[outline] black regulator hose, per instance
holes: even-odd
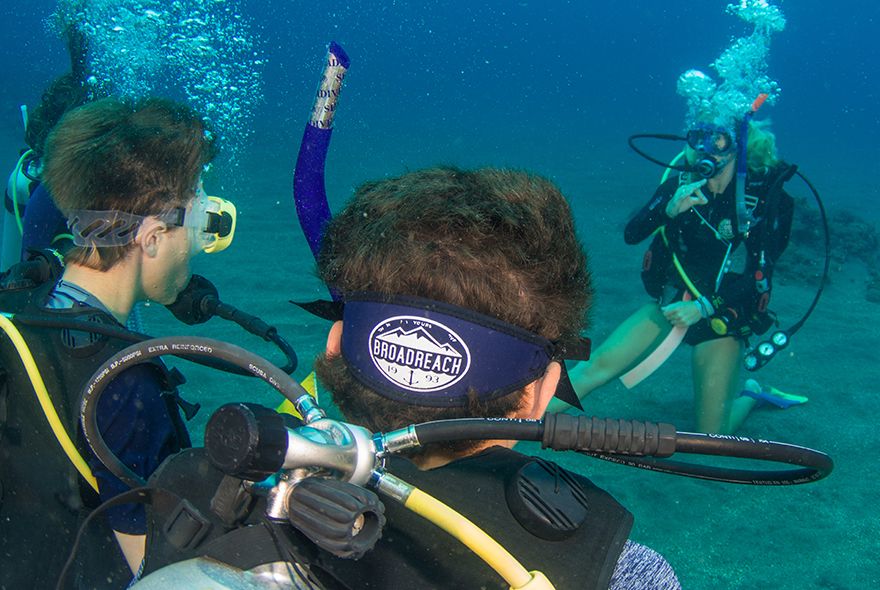
[[[824,478],[833,470],[833,462],[827,455],[815,450],[789,444],[734,436],[677,432],[671,424],[607,419],[568,414],[547,414],[543,420],[464,419],[440,421],[418,424],[411,428],[420,446],[431,443],[458,440],[522,440],[541,441],[542,447],[560,451],[572,450],[598,458],[635,467],[668,473],[724,482],[761,485],[788,485],[806,483]],[[676,453],[723,456],[797,465],[796,469],[776,470],[750,470],[725,468],[655,459],[670,456]]]
[[[166,306],[178,320],[189,325],[202,324],[212,317],[217,316],[237,324],[248,332],[276,345],[286,357],[287,363],[281,368],[284,372],[290,374],[296,369],[298,362],[296,353],[286,340],[279,335],[277,329],[255,316],[242,311],[231,305],[221,301],[216,287],[206,278],[200,275],[194,274],[187,285],[174,302]]]
[[[635,139],[654,139],[668,141],[686,141],[687,137],[671,134],[635,134],[628,137],[627,141],[630,148],[643,158],[662,167],[685,172],[693,172],[693,166],[680,166],[665,162],[651,156],[636,146]]]
[[[189,325],[203,323],[215,315],[236,323],[248,332],[276,345],[284,355],[287,362],[280,370],[290,375],[296,369],[298,362],[297,356],[291,345],[279,335],[276,328],[267,324],[259,318],[244,312],[219,300],[216,289],[212,283],[199,275],[193,275],[188,285],[179,295],[174,303],[166,306],[178,320]],[[142,342],[153,338],[153,336],[129,330],[113,324],[56,317],[49,318],[24,314],[15,314],[14,320],[19,323],[30,326],[72,330],[100,335],[126,342]],[[253,376],[252,372],[233,364],[213,358],[205,358],[189,355],[178,355],[187,360],[211,368],[238,375]]]
[[[721,468],[707,465],[656,459],[648,457],[633,457],[620,454],[579,451],[583,454],[619,464],[671,474],[722,482],[758,485],[795,485],[821,480],[833,471],[833,459],[819,451],[790,444],[728,435],[675,432],[675,453],[723,456],[794,465],[799,468],[779,470]]]
[[[109,359],[99,367],[86,384],[82,392],[81,417],[83,432],[88,443],[99,460],[118,478],[132,488],[145,485],[145,481],[121,461],[107,445],[97,426],[97,409],[100,398],[107,385],[123,371],[135,365],[141,364],[159,356],[172,355],[184,358],[195,356],[208,357],[221,360],[238,366],[266,382],[292,402],[308,394],[303,387],[280,369],[259,356],[235,345],[212,339],[195,337],[166,337],[146,340],[129,346]]]
[[[792,335],[798,331],[807,320],[814,310],[824,290],[824,287],[828,280],[830,269],[831,254],[830,231],[826,211],[822,200],[815,186],[799,171],[794,172],[801,178],[813,194],[819,210],[824,234],[824,261],[822,275],[820,280],[820,284],[809,307],[802,317],[792,326],[788,330],[788,334]]]
[[[133,331],[116,325],[75,319],[66,319],[62,317],[50,318],[39,316],[33,316],[25,314],[15,314],[13,318],[15,322],[25,325],[58,329],[64,329],[95,334],[131,343],[143,342],[154,338],[153,336]],[[233,374],[245,376],[254,376],[251,372],[236,365],[213,358],[205,358],[189,355],[177,355],[186,360],[214,369]],[[297,358],[294,352],[293,359]]]

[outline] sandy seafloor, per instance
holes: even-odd
[[[597,342],[646,299],[638,275],[644,246],[624,246],[621,230],[629,213],[646,201],[661,172],[625,149],[626,136],[641,131],[678,132],[685,106],[674,90],[674,78],[688,67],[706,67],[735,28],[721,28],[722,34],[677,35],[654,23],[723,22],[722,6],[677,2],[668,12],[654,3],[640,5],[640,17],[608,7],[601,19],[576,7],[572,30],[555,31],[566,13],[518,2],[495,20],[442,22],[440,6],[419,21],[389,22],[393,11],[346,4],[326,15],[315,6],[297,6],[293,20],[289,3],[244,4],[280,29],[266,32],[273,60],[251,143],[241,152],[236,165],[222,164],[206,181],[207,188],[237,202],[239,213],[235,244],[221,255],[197,257],[193,267],[216,283],[224,300],[275,324],[300,354],[299,379],[323,345],[327,326],[287,302],[326,297],[296,223],[291,196],[292,163],[318,78],[324,42],[335,37],[346,43],[353,60],[327,165],[327,187],[335,211],[359,182],[433,164],[498,165],[530,169],[556,180],[572,203],[579,232],[590,255],[597,293],[588,334]],[[854,257],[836,260],[820,305],[785,353],[756,375],[760,382],[810,397],[809,404],[787,410],[758,409],[739,434],[813,447],[832,455],[836,466],[830,478],[796,487],[753,487],[701,481],[628,468],[572,454],[552,453],[553,460],[587,475],[622,501],[636,515],[632,537],[661,551],[674,566],[685,589],[854,589],[880,586],[880,521],[876,504],[878,461],[875,415],[879,414],[880,304],[866,301],[866,263]],[[773,69],[786,91],[771,111],[783,156],[798,163],[821,191],[830,212],[845,210],[878,225],[877,188],[876,50],[863,29],[877,15],[874,3],[859,4],[857,20],[814,12],[823,2],[786,3],[790,26],[774,43]],[[615,382],[594,393],[584,404],[589,415],[667,421],[686,431],[693,425],[689,351],[682,348],[653,376],[630,392]],[[64,68],[63,50],[53,45],[54,61],[41,61],[42,44],[30,41],[3,46],[7,79],[22,81],[1,89],[0,158],[11,167],[21,147],[16,105],[33,101],[47,80]],[[281,400],[271,388],[252,380],[187,365],[183,396],[204,406],[190,426],[197,440],[212,410],[227,401],[255,401],[272,406]],[[218,319],[196,328],[180,325],[160,306],[146,309],[146,330],[154,335],[195,334],[229,340],[277,361],[278,351]],[[807,307],[819,278],[786,277],[783,257],[772,302],[786,327]],[[427,58],[424,68],[399,73],[399,67]],[[797,179],[788,186],[799,196],[809,196]],[[818,258],[819,251],[801,243],[797,247]],[[629,35],[627,20],[645,25]],[[32,34],[13,27],[12,40]],[[533,445],[522,445],[523,452],[538,452]],[[488,29],[491,42],[480,47]]]

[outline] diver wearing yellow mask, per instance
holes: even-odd
[[[200,175],[215,154],[215,145],[202,120],[183,105],[153,98],[134,104],[106,98],[67,113],[47,140],[42,178],[68,221],[75,246],[66,254],[63,274],[58,282],[0,292],[0,306],[8,324],[14,324],[15,314],[85,320],[122,328],[137,301],[150,300],[164,304],[172,303],[191,278],[190,261],[197,252],[219,252],[229,246],[235,230],[235,209],[230,202],[204,194]],[[43,377],[53,408],[41,408],[9,337],[0,337],[5,395],[0,395],[0,405],[6,411],[0,441],[0,480],[5,491],[0,511],[5,526],[0,527],[0,587],[54,587],[83,511],[128,489],[89,452],[78,423],[78,399],[83,383],[101,363],[128,344],[99,335],[67,329],[20,324],[16,326]],[[145,479],[169,455],[190,443],[178,409],[177,380],[160,362],[133,367],[108,385],[113,391],[98,410],[99,427],[116,454]],[[93,527],[86,557],[78,565],[78,578],[90,588],[123,587],[140,564],[144,549],[145,520],[142,507],[123,504],[108,513],[108,527]],[[61,426],[60,432],[47,429],[47,417],[54,411]]]

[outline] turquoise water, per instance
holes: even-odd
[[[174,21],[148,34],[200,39],[195,45],[177,44],[172,66],[162,62],[136,78],[161,93],[186,99],[212,113],[226,140],[226,152],[205,183],[209,191],[234,200],[240,212],[236,241],[226,253],[196,258],[196,271],[212,279],[225,300],[273,322],[293,344],[302,359],[301,378],[324,343],[326,326],[286,302],[324,297],[296,223],[291,197],[292,167],[320,73],[327,41],[339,41],[352,57],[327,166],[327,189],[335,210],[362,181],[439,163],[525,167],[555,179],[573,204],[579,231],[590,253],[598,295],[589,334],[598,342],[645,297],[637,275],[643,248],[624,246],[620,232],[628,214],[646,201],[661,171],[626,149],[626,136],[641,131],[680,133],[687,107],[674,82],[689,67],[711,72],[710,63],[748,27],[724,12],[725,2],[604,3],[558,2],[352,2],[337,6],[275,0],[239,2],[184,2],[174,9]],[[757,488],[696,481],[639,471],[576,456],[554,455],[553,459],[590,476],[626,504],[637,517],[633,537],[668,556],[686,588],[860,588],[880,583],[873,474],[877,472],[876,437],[871,418],[876,412],[880,307],[867,299],[869,270],[877,271],[876,242],[871,260],[869,230],[855,240],[849,225],[838,232],[832,277],[821,303],[786,355],[758,374],[759,380],[812,398],[807,405],[784,412],[761,410],[750,417],[742,434],[801,444],[828,452],[837,462],[835,474],[820,483],[794,488]],[[856,215],[876,231],[880,210],[873,181],[880,170],[876,31],[879,8],[867,1],[835,5],[809,0],[780,4],[789,24],[772,38],[768,72],[782,89],[777,102],[759,114],[772,120],[783,158],[798,164],[820,190],[830,212]],[[34,104],[48,81],[68,68],[64,47],[44,24],[57,3],[42,0],[0,8],[0,66],[6,83],[0,91],[0,152],[11,167],[22,144],[18,104]],[[684,431],[692,427],[689,352],[681,349],[656,375],[630,392],[615,383],[592,395],[585,407],[590,414],[669,421]],[[192,427],[197,433],[212,408],[227,401],[247,399],[274,405],[274,392],[249,380],[187,367],[186,396],[206,406]],[[196,329],[179,326],[164,309],[150,308],[146,315],[150,333],[197,333],[232,341],[278,360],[272,348],[214,320]],[[808,305],[816,281],[782,273],[773,302],[786,326]],[[118,23],[122,47],[135,41],[131,20]],[[199,67],[223,78],[199,89]],[[163,18],[172,11],[159,2],[141,6]],[[798,243],[800,253],[816,258],[810,243]],[[792,192],[805,199],[810,193],[793,182]],[[184,23],[190,10],[206,24]]]

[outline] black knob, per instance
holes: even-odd
[[[240,403],[231,403],[221,407],[211,417],[205,430],[205,445],[210,459],[214,466],[229,475],[252,481],[260,481],[280,470],[284,462],[288,441],[283,417],[275,411],[256,404]]]

